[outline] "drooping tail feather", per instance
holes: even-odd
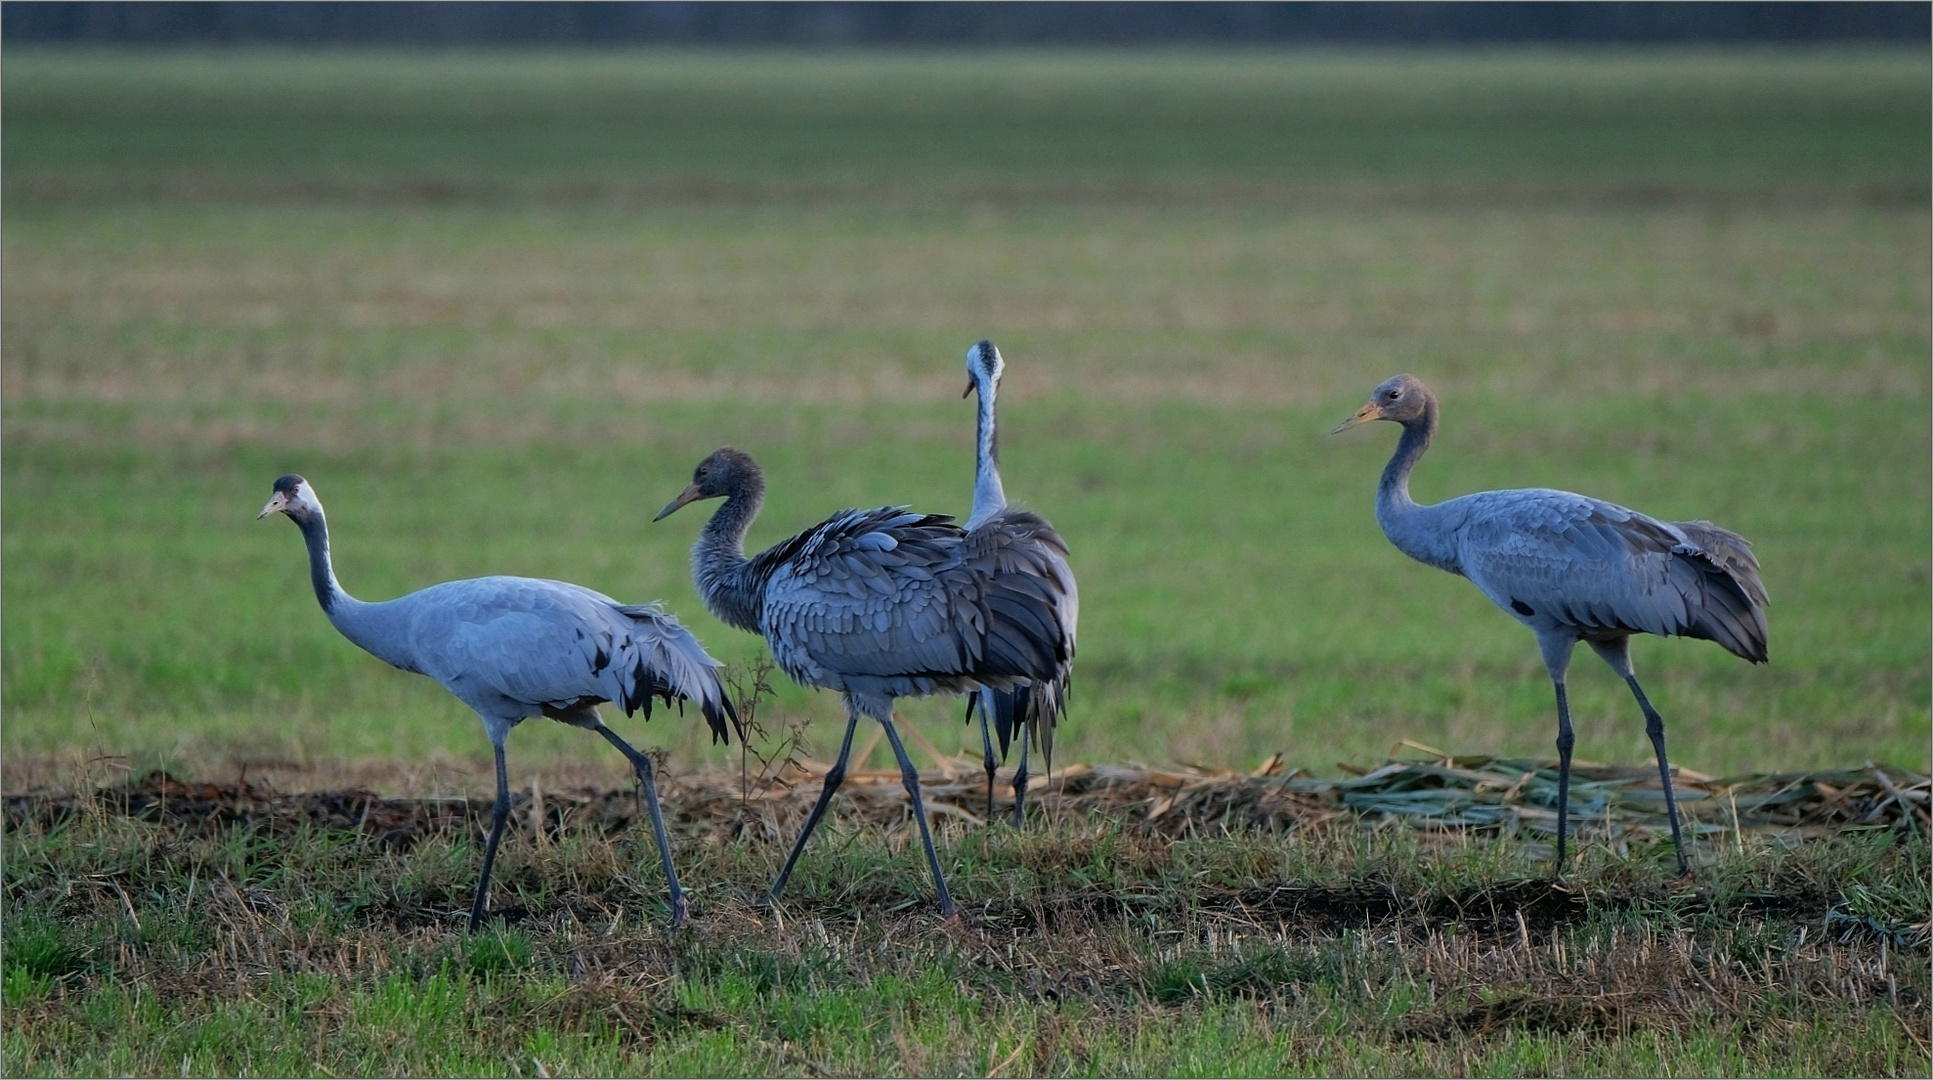
[[[1031,688],[1017,687],[1012,690],[1000,690],[989,688],[973,697],[991,720],[1002,762],[1007,759],[1013,734],[1020,720],[1020,695]]]
[[[1735,579],[1753,605],[1763,607],[1769,605],[1769,598],[1759,577],[1760,568],[1751,543],[1739,535],[1703,520],[1672,523]]]
[[[1737,656],[1757,664],[1768,661],[1768,628],[1764,611],[1770,600],[1759,577],[1759,566],[1749,541],[1708,521],[1673,522],[1696,548],[1676,547],[1673,553],[1699,567],[1705,582],[1704,603],[1696,613],[1691,635],[1713,640]]]
[[[735,727],[742,741],[746,731],[720,679],[721,663],[708,655],[687,628],[657,605],[624,605],[616,608],[632,620],[633,631],[625,645],[635,651],[631,665],[612,665],[610,671],[619,678],[610,699],[628,715],[642,706],[649,717],[649,699],[656,695],[669,705],[679,698],[697,702],[716,742],[730,743],[730,732]]]
[[[1031,738],[1051,773],[1053,734],[1064,707],[1074,654],[1078,601],[1075,582],[1067,563],[1068,548],[1049,523],[1031,511],[1009,506],[971,531],[968,542],[995,566],[985,606],[992,619],[985,649],[994,669],[1022,677],[1007,689],[989,688],[980,695],[980,707],[992,721],[1004,760],[1014,737]]]

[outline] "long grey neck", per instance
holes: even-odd
[[[339,585],[333,571],[326,518],[319,509],[291,517],[301,530],[308,551],[312,583],[316,596],[323,610],[333,618],[336,610],[346,602],[354,602]]]
[[[976,449],[976,483],[971,513],[965,527],[970,530],[1007,505],[999,471],[996,414],[997,385],[976,373],[974,377],[979,404]]]
[[[1395,451],[1382,473],[1378,493],[1379,518],[1390,509],[1408,509],[1416,506],[1409,492],[1409,478],[1417,462],[1428,448],[1438,424],[1438,407],[1434,398],[1425,398],[1423,417],[1402,423],[1403,432]]]
[[[318,509],[298,516],[290,515],[302,532],[309,555],[312,584],[320,605],[331,622],[348,640],[388,663],[412,671],[417,669],[400,635],[393,634],[384,615],[391,604],[371,604],[355,599],[343,590],[333,573],[326,516]]]
[[[1428,447],[1438,424],[1438,407],[1434,398],[1426,398],[1423,416],[1403,423],[1403,432],[1395,451],[1382,473],[1377,496],[1377,519],[1387,538],[1400,550],[1421,562],[1457,573],[1462,573],[1454,539],[1441,512],[1442,505],[1418,505],[1410,495],[1409,482],[1411,472]]]
[[[759,634],[765,575],[755,573],[744,552],[743,540],[761,508],[764,492],[762,479],[754,475],[714,513],[692,550],[693,579],[708,609],[719,619],[739,629]]]

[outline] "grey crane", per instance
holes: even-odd
[[[1039,515],[1007,505],[999,469],[996,400],[1005,361],[989,340],[980,340],[965,353],[969,381],[962,397],[978,393],[976,444],[976,479],[972,509],[964,526],[970,535],[986,529],[1002,537],[995,547],[1003,553],[1002,572],[1035,575],[1051,581],[1058,606],[1056,613],[1067,641],[1067,662],[1051,679],[1006,691],[985,687],[967,697],[968,722],[978,713],[987,782],[987,817],[992,818],[996,767],[989,718],[998,735],[1001,758],[1005,758],[1013,732],[1020,734],[1020,759],[1013,778],[1015,825],[1023,823],[1030,737],[1039,746],[1051,776],[1052,748],[1056,725],[1065,708],[1078,619],[1078,593],[1065,544]]]
[[[1767,661],[1766,595],[1749,541],[1707,521],[1665,522],[1608,502],[1554,489],[1516,489],[1482,492],[1423,506],[1409,496],[1408,478],[1437,429],[1438,401],[1421,381],[1405,373],[1381,382],[1365,405],[1333,430],[1337,433],[1372,419],[1402,424],[1403,434],[1381,477],[1376,504],[1378,522],[1395,547],[1420,562],[1466,577],[1499,607],[1534,631],[1556,692],[1560,762],[1555,867],[1561,872],[1564,861],[1573,734],[1566,694],[1565,676],[1576,643],[1583,640],[1626,682],[1647,719],[1647,732],[1655,750],[1680,873],[1689,873],[1666,751],[1663,720],[1633,674],[1628,641],[1636,633],[1709,639],[1753,664]]]
[[[849,712],[843,742],[817,801],[765,900],[775,903],[801,852],[843,779],[860,715],[879,721],[898,761],[934,879],[942,917],[954,918],[953,903],[930,836],[917,776],[893,723],[893,701],[899,697],[967,693],[987,686],[1002,690],[1055,678],[1071,649],[1056,617],[1058,602],[1050,579],[999,572],[1004,535],[965,532],[949,516],[916,514],[903,507],[844,510],[748,559],[743,540],[762,504],[765,487],[761,470],[749,455],[728,447],[715,451],[695,468],[692,482],[655,517],[658,521],[695,500],[725,497],[692,548],[693,577],[706,605],[722,622],[765,637],[779,666],[799,684],[840,691]]]
[[[603,723],[596,706],[611,701],[629,715],[641,707],[650,717],[652,698],[696,702],[716,739],[729,741],[727,722],[740,723],[718,677],[719,664],[676,619],[655,605],[625,605],[588,588],[552,580],[499,576],[446,582],[384,602],[361,602],[343,591],[333,572],[325,512],[308,481],[293,473],[275,480],[272,497],[257,518],[283,512],[299,527],[307,545],[313,589],[328,619],[349,641],[394,667],[431,677],[479,715],[493,747],[497,788],[492,820],[470,916],[472,931],[484,921],[493,864],[511,804],[504,745],[508,732],[524,719],[541,715],[598,733],[625,755],[637,775],[647,803],[668,884],[674,929],[684,921],[689,905],[677,877],[648,758]]]

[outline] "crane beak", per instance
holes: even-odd
[[[686,488],[675,498],[670,502],[653,518],[653,522],[660,521],[684,506],[703,497],[700,487],[696,482]]]
[[[969,376],[968,382],[962,394],[962,399],[972,396],[976,388],[976,383],[973,378]]]
[[[287,496],[278,490],[272,497],[258,515],[257,521],[274,513],[285,510],[287,506]]]
[[[1332,429],[1331,434],[1337,434],[1368,421],[1382,418],[1382,412],[1380,406],[1373,401],[1366,404],[1354,414],[1340,423]]]

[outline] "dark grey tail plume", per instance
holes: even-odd
[[[1714,641],[1735,655],[1757,664],[1768,661],[1768,630],[1764,611],[1770,600],[1759,577],[1759,566],[1750,543],[1735,533],[1703,520],[1673,523],[1700,550],[1690,551],[1679,549],[1675,553],[1692,562],[1703,574],[1706,585],[1703,609],[1695,614],[1692,635]]]
[[[988,693],[992,702],[989,714],[996,736],[1002,760],[1007,757],[1012,736],[1021,718],[1021,707],[1022,695],[1031,693],[1032,687],[1020,687],[1007,691],[989,689]],[[976,694],[974,700],[982,700]]]

